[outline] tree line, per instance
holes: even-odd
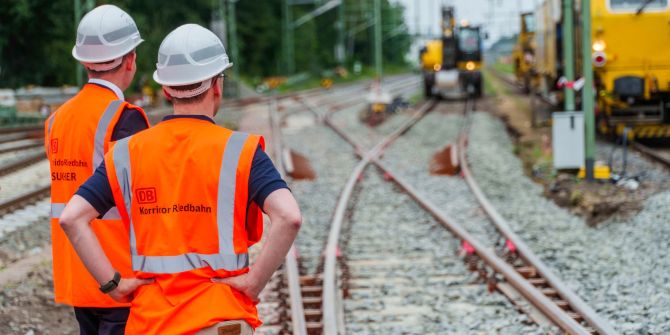
[[[0,6],[0,87],[18,87],[28,85],[59,86],[76,84],[77,63],[70,54],[74,44],[76,27],[73,0],[2,0]],[[286,74],[286,62],[282,51],[284,0],[238,0],[236,4],[236,15],[239,59],[231,59],[246,78],[253,78]],[[138,47],[138,78],[144,75],[149,78],[155,67],[157,51],[162,39],[173,29],[184,23],[197,23],[207,27],[219,17],[221,0],[125,0],[103,1],[97,0],[95,6],[107,3],[114,4],[127,11],[134,19],[145,42]],[[333,9],[300,26],[294,30],[296,72],[307,72],[316,73],[336,66],[335,49],[338,39],[338,9]],[[346,64],[357,61],[370,65],[374,62],[373,37],[373,0],[344,0]],[[403,25],[404,8],[399,4],[382,0],[383,59],[385,63],[402,64],[411,43],[411,37]],[[296,19],[314,10],[317,5],[291,5],[292,17]]]

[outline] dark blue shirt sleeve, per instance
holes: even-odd
[[[277,190],[284,188],[288,189],[288,185],[281,177],[278,171],[269,157],[259,146],[255,152],[250,173],[249,182],[249,200],[254,202],[262,209],[264,202],[268,195]],[[99,214],[102,215],[111,209],[115,204],[104,161],[103,161],[90,178],[85,183],[81,185],[76,194],[82,197],[94,207]]]
[[[115,206],[113,195],[108,179],[104,160],[96,169],[94,173],[85,183],[81,185],[76,194],[82,197],[94,207],[101,216]],[[149,127],[145,119],[137,109],[125,109],[119,119],[112,132],[112,141],[116,141],[128,137]]]
[[[125,138],[148,128],[148,124],[143,116],[139,110],[126,108],[122,113],[114,129],[113,130],[111,140],[116,141]]]
[[[287,184],[281,177],[278,171],[269,157],[259,146],[255,152],[249,178],[249,199],[254,201],[260,208],[263,208],[264,201],[271,193],[279,189],[288,188]]]
[[[112,208],[115,204],[111,187],[107,178],[107,173],[104,160],[97,168],[92,176],[84,182],[77,191],[76,194],[84,198],[101,215],[103,215]]]

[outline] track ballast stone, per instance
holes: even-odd
[[[296,241],[302,264],[306,273],[312,274],[317,270],[324,244],[329,232],[330,223],[337,200],[350,173],[357,161],[350,146],[325,126],[317,125],[296,130],[284,129],[284,141],[288,147],[306,156],[309,160],[316,174],[316,180],[295,180],[291,181],[290,187],[299,204],[303,217],[303,224]]]
[[[383,180],[377,170],[370,168],[365,174],[359,196],[353,202],[354,214],[344,226],[348,226],[343,248],[351,274],[348,284],[350,295],[344,302],[346,333],[357,334],[481,334],[488,333],[511,334],[543,334],[547,332],[530,323],[526,316],[520,313],[500,294],[488,293],[486,285],[479,282],[476,274],[470,273],[461,259],[455,255],[460,244],[445,228],[440,225],[405,194],[399,192],[393,184]]]
[[[491,246],[498,242],[499,235],[478,204],[476,199],[463,178],[458,176],[430,175],[429,170],[429,165],[434,153],[440,150],[450,143],[455,144],[461,128],[463,117],[457,114],[446,114],[438,111],[429,114],[402,137],[397,140],[384,154],[383,161],[389,163],[394,172],[398,173],[412,185],[458,223],[475,236],[479,241]],[[461,107],[454,106],[455,110]]]
[[[542,187],[532,182],[524,173],[521,162],[513,153],[513,145],[501,121],[486,113],[477,113],[473,115],[469,138],[468,155],[471,168],[482,189],[511,226],[558,276],[604,318],[609,320],[615,329],[624,334],[670,334],[670,259],[667,255],[670,245],[670,190],[657,194],[646,201],[642,212],[632,218],[619,222],[615,219],[593,228],[587,226],[582,219],[557,206],[543,196]]]

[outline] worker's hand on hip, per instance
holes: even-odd
[[[255,303],[259,303],[259,295],[264,286],[259,283],[254,282],[253,278],[248,274],[250,273],[246,273],[237,276],[224,278],[211,278],[212,282],[217,283],[225,284],[241,292],[247,296]]]
[[[136,289],[143,285],[152,284],[154,281],[154,279],[123,278],[122,278],[119,282],[118,286],[114,290],[109,293],[110,297],[119,302],[129,302],[132,300],[132,296]]]

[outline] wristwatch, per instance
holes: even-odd
[[[105,284],[101,285],[99,289],[100,289],[101,292],[105,294],[109,293],[115,289],[118,285],[121,279],[121,276],[119,272],[115,272],[112,280],[111,280]]]

